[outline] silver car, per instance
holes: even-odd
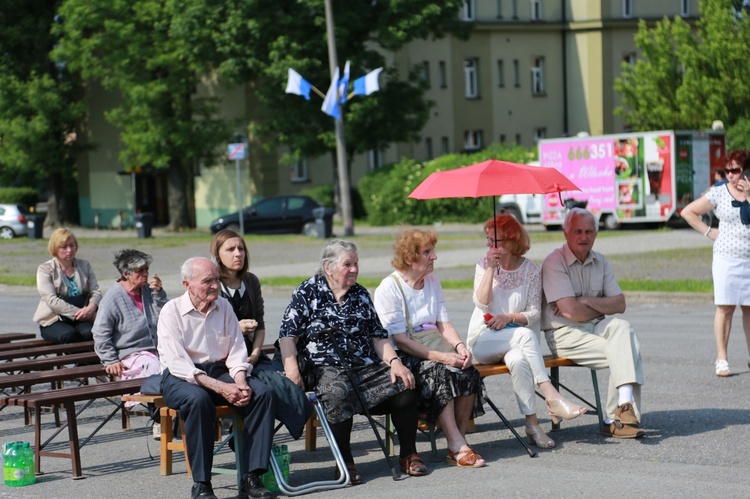
[[[25,205],[7,204],[0,204],[0,238],[5,239],[11,239],[16,236],[27,235],[27,220],[26,215],[30,213],[28,209]]]

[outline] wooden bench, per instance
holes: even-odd
[[[590,368],[592,383],[595,399],[595,403],[590,402],[560,382],[559,367],[585,367],[580,365],[569,359],[548,355],[544,357],[545,368],[550,369],[550,379],[554,387],[559,391],[561,388],[588,406],[595,412],[588,412],[585,414],[595,415],[598,417],[600,429],[603,425],[603,414],[599,392],[596,371]],[[490,376],[498,375],[509,374],[509,368],[503,363],[499,364],[474,364],[483,379]],[[501,419],[525,448],[531,457],[535,456],[536,452],[531,449],[510,424],[493,402],[488,396],[485,400]],[[552,422],[552,431],[556,431],[560,429],[559,423]],[[543,399],[545,398],[537,391],[537,395]]]
[[[181,434],[184,434],[184,425],[183,420],[179,418],[178,410],[167,407],[164,402],[163,396],[157,395],[134,394],[121,397],[124,402],[135,402],[145,404],[154,404],[160,411],[160,424],[161,428],[160,441],[160,471],[162,476],[167,476],[173,474],[173,452],[184,452],[188,477],[192,479],[192,471],[185,445],[184,440],[174,441],[173,426],[175,419],[179,420]],[[240,486],[243,472],[241,464],[241,453],[243,421],[240,415],[228,406],[216,406],[217,426],[217,441],[221,443],[214,449],[214,455],[224,446],[230,437],[221,440],[221,418],[228,418],[232,420],[235,451],[235,469],[230,469],[213,466],[212,473],[236,474],[238,486]]]
[[[36,338],[36,333],[0,333],[0,343],[7,343],[19,340],[28,340]]]
[[[7,351],[24,349],[49,345],[53,345],[54,343],[50,341],[41,339],[33,339],[31,340],[19,341],[4,343],[0,344],[0,352],[5,352]]]
[[[59,355],[80,352],[94,352],[94,341],[87,342],[81,342],[65,344],[55,344],[15,350],[4,351],[0,351],[0,361],[6,361],[20,359],[29,359],[51,355]]]
[[[0,373],[17,373],[43,370],[57,368],[63,366],[84,363],[99,363],[99,358],[95,352],[83,352],[57,356],[39,358],[30,360],[3,362],[0,363]]]
[[[104,366],[100,365],[88,365],[83,366],[63,368],[9,375],[0,376],[0,391],[7,396],[12,396],[5,390],[14,389],[18,389],[16,396],[29,392],[31,387],[35,385],[50,383],[50,389],[55,389],[62,388],[64,382],[79,379],[87,379],[92,377],[107,376]],[[31,424],[30,411],[25,409],[24,414],[24,424]],[[55,415],[55,422],[59,427],[59,413],[56,407],[52,409]],[[4,409],[8,406],[1,406],[0,411]]]
[[[75,387],[53,390],[0,398],[0,405],[5,405],[28,408],[32,408],[36,411],[35,426],[35,441],[34,445],[36,474],[41,474],[41,456],[64,458],[70,459],[72,463],[73,479],[83,478],[81,465],[80,450],[123,406],[124,402],[119,401],[114,409],[84,441],[79,441],[77,422],[78,415],[97,399],[115,397],[137,392],[143,382],[142,378]],[[61,405],[65,408],[67,419],[66,424],[57,429],[50,438],[42,443],[41,430],[41,408]],[[56,437],[67,425],[70,453],[43,451],[44,447]],[[76,411],[75,402],[87,402],[80,410]]]

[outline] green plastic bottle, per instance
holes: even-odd
[[[31,485],[36,482],[34,460],[34,451],[30,447],[30,443],[24,441],[22,449],[22,465],[24,472],[24,482],[20,485]]]
[[[24,473],[22,461],[23,457],[22,446],[22,442],[13,442],[9,455],[9,458],[11,470],[11,478],[9,486],[14,487],[19,487],[23,485],[24,477]]]
[[[12,482],[14,479],[12,465],[11,450],[13,445],[15,445],[15,442],[8,442],[3,445],[3,453],[2,451],[3,459],[4,483],[7,486],[13,486]]]
[[[290,455],[288,450],[288,446],[285,444],[281,446],[281,453],[282,461],[281,465],[283,477],[284,477],[284,481],[288,481],[289,474],[290,470]]]

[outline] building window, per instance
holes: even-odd
[[[368,164],[370,171],[372,171],[382,166],[383,165],[382,152],[380,148],[375,149],[370,149],[368,156]]]
[[[503,18],[502,11],[502,4],[503,0],[496,0],[496,16],[498,19],[502,19]]]
[[[623,62],[630,66],[635,66],[636,62],[637,55],[635,52],[631,52],[623,55]]]
[[[425,156],[426,160],[430,160],[433,159],[433,155],[432,140],[431,138],[425,138]]]
[[[307,163],[306,158],[302,158],[294,163],[292,167],[291,176],[291,182],[305,182],[308,180]]]
[[[439,61],[439,82],[440,88],[447,88],[447,78],[446,65],[445,61]]]
[[[680,16],[683,17],[689,17],[690,15],[690,0],[680,0]]]
[[[465,84],[465,98],[478,98],[478,59],[468,59],[464,61]]]
[[[622,0],[622,14],[623,18],[631,18],[632,16],[632,0]]]
[[[544,87],[544,58],[539,58],[535,59],[534,65],[531,69],[531,73],[532,95],[539,96],[545,94]]]
[[[546,136],[546,128],[538,128],[534,129],[534,143],[537,144],[539,140],[544,139]]]
[[[444,155],[449,153],[449,141],[448,137],[442,137],[441,140],[441,155]]]
[[[521,134],[516,134],[515,137],[515,141],[517,144],[521,144]]]
[[[482,145],[482,130],[471,130],[465,131],[464,138],[464,150],[476,150],[481,149]]]
[[[531,0],[531,21],[540,21],[543,19],[542,14],[542,4],[541,0]]]
[[[497,62],[498,78],[498,85],[499,87],[503,87],[505,86],[504,75],[504,61],[502,60],[498,60]]]
[[[519,61],[514,59],[513,64],[513,76],[514,86],[516,87],[520,87],[520,70]]]
[[[506,142],[506,138],[505,134],[500,134],[499,137],[499,141],[500,143],[504,143]]]
[[[517,0],[511,0],[511,18],[515,20],[519,19],[518,18],[517,4]]]
[[[462,20],[467,21],[473,21],[475,18],[475,9],[474,0],[468,0],[464,2],[462,12]]]
[[[430,88],[430,80],[429,61],[423,61],[421,65],[420,72],[420,77],[422,81],[426,83],[427,88]]]

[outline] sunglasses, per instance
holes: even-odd
[[[742,173],[742,169],[740,168],[725,168],[724,170],[726,174],[738,174]]]

